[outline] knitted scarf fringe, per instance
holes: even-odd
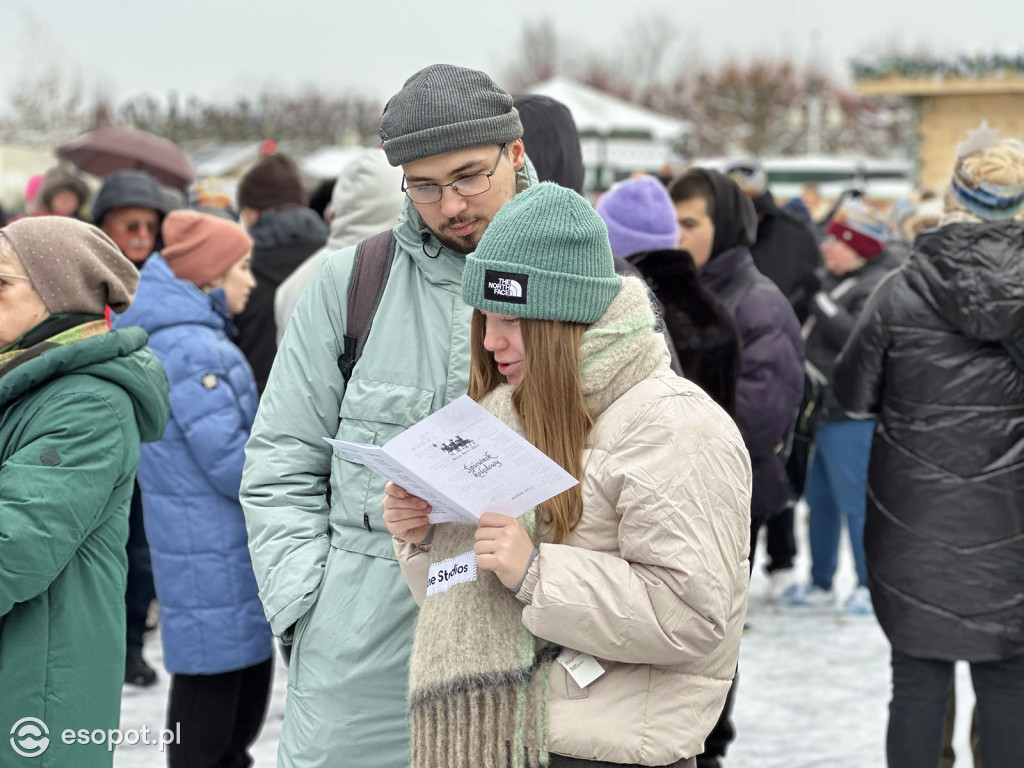
[[[547,646],[535,653],[535,638],[524,629],[520,639],[520,660],[527,665],[517,672],[464,678],[416,693],[410,701],[411,737],[411,765],[417,768],[542,768],[548,765],[547,720],[548,671],[561,649],[554,646]]]

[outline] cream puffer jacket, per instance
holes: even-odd
[[[720,716],[736,667],[748,593],[751,474],[749,457],[735,424],[701,389],[661,366],[600,413],[588,439],[583,486],[584,511],[579,525],[562,544],[542,544],[517,595],[524,604],[522,622],[536,637],[595,656],[606,673],[582,690],[559,663],[551,665],[548,707],[550,752],[582,759],[645,765],[663,765],[703,752],[704,740]],[[422,547],[394,542],[406,578],[418,603],[424,600],[429,555]]]

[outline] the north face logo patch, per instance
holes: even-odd
[[[527,304],[527,291],[528,275],[517,273],[509,273],[485,270],[485,286],[484,295],[486,299],[503,302],[519,304]]]
[[[51,467],[58,466],[61,461],[59,455],[56,450],[50,449],[41,454],[39,458],[42,465]]]

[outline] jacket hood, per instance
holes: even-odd
[[[227,333],[232,327],[226,304],[226,297],[223,289],[217,289],[207,294],[190,282],[177,278],[160,254],[153,254],[140,272],[140,280],[135,299],[127,311],[113,317],[116,327],[135,325],[152,334],[168,327],[186,324],[199,324]]]
[[[398,246],[410,254],[420,270],[431,283],[448,288],[461,296],[462,275],[465,265],[465,255],[457,253],[441,243],[423,221],[411,201],[405,196],[404,208],[398,224],[394,231]],[[539,182],[531,160],[526,156],[523,168],[516,172],[516,194]]]
[[[328,235],[328,226],[316,212],[309,208],[296,206],[287,208],[263,211],[258,221],[247,231],[256,249],[270,249],[294,245],[320,246],[326,242]]]
[[[108,212],[121,207],[140,207],[155,210],[162,219],[170,210],[169,200],[154,177],[141,170],[124,170],[111,175],[105,180],[92,205],[93,224],[99,226]]]
[[[540,181],[551,181],[582,194],[584,181],[584,167],[577,127],[570,111],[564,104],[547,96],[536,94],[526,94],[513,97],[524,129],[523,142]]]
[[[51,349],[20,365],[0,379],[0,410],[22,396],[63,375],[84,374],[107,380],[123,388],[132,400],[141,438],[145,443],[160,439],[169,417],[168,390],[167,378],[158,360],[148,349],[146,333],[139,328],[125,328]]]
[[[330,235],[327,245],[327,251],[338,250],[356,244],[369,237],[395,227],[402,213],[406,197],[401,190],[402,172],[401,167],[393,167],[389,164],[383,151],[379,149],[368,149],[344,167],[334,187],[330,207],[335,213],[330,226]]]
[[[711,253],[711,259],[738,246],[750,247],[756,240],[757,232],[757,215],[753,203],[748,195],[731,178],[717,171],[706,169],[696,169],[707,177],[714,191],[715,201],[713,220],[715,232]]]
[[[992,223],[956,223],[918,236],[911,259],[904,268],[907,280],[944,319],[968,337],[988,341],[997,341],[1024,336],[1024,223],[1014,222]]]

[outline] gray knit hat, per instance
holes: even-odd
[[[74,313],[104,314],[107,305],[115,312],[123,312],[132,302],[139,279],[139,272],[109,237],[96,227],[71,218],[48,216],[19,219],[0,230],[0,236],[5,236],[15,252],[34,288],[51,314]]]
[[[467,256],[462,289],[465,302],[478,309],[511,316],[592,324],[603,315],[620,290],[622,280],[616,273],[606,225],[591,205],[577,193],[549,181],[534,186],[517,195],[502,207],[488,226],[475,252]]]
[[[450,65],[436,64],[419,71],[408,79],[401,90],[388,101],[380,120],[380,135],[388,161],[393,166],[452,151],[491,144],[503,144],[522,137],[523,128],[511,95],[496,85],[488,75],[482,72]]]

